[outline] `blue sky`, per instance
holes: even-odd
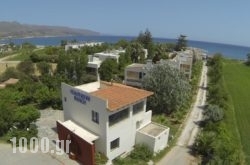
[[[250,0],[206,0],[143,0],[85,0],[5,0],[1,2],[0,11],[0,21],[16,21],[29,24],[54,25],[67,26],[72,27],[89,29],[106,34],[119,35],[131,35],[137,36],[140,31],[148,28],[154,37],[171,38],[176,38],[181,34],[187,35],[190,40],[208,41],[233,44],[250,46]]]

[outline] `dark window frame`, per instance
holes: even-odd
[[[129,108],[125,108],[127,109],[124,109],[120,111],[109,116],[109,126],[111,126],[117,123],[118,123],[123,120],[129,117]]]
[[[92,111],[92,121],[98,124],[99,124],[99,113],[93,110]]]
[[[113,150],[120,147],[120,138],[116,138],[116,139],[110,142],[110,150]]]
[[[132,112],[133,110],[133,115],[143,111],[144,107],[144,101],[142,101],[134,105],[133,104],[133,109]]]

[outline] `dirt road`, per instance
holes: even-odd
[[[194,105],[193,106],[192,110],[184,123],[183,127],[184,127],[177,141],[176,146],[174,146],[171,150],[162,160],[155,164],[160,165],[193,165],[198,164],[196,159],[189,153],[190,149],[189,148],[194,142],[196,136],[199,130],[199,128],[197,124],[196,123],[202,119],[202,108],[205,104],[206,98],[206,89],[205,89],[207,85],[207,65],[206,67],[204,63],[202,70],[202,73],[200,83],[200,87],[198,91],[196,100]]]

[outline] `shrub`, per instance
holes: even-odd
[[[147,146],[143,144],[138,144],[140,145],[136,145],[134,150],[131,153],[130,157],[133,159],[145,160],[146,162],[148,161],[152,158],[153,154]]]
[[[215,122],[221,121],[223,119],[224,115],[223,108],[222,110],[219,106],[215,105],[208,105],[205,109],[204,114],[203,112],[205,120]]]
[[[96,165],[105,165],[108,159],[107,158],[105,155],[99,152],[96,152],[95,155],[95,161]]]

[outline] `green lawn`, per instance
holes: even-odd
[[[245,65],[240,62],[229,60],[224,61],[223,73],[226,87],[229,94],[229,105],[230,107],[229,112],[226,113],[226,119],[227,127],[231,128],[232,133],[235,135],[235,140],[240,139],[246,159],[246,164],[250,164],[250,67],[245,66]]]

